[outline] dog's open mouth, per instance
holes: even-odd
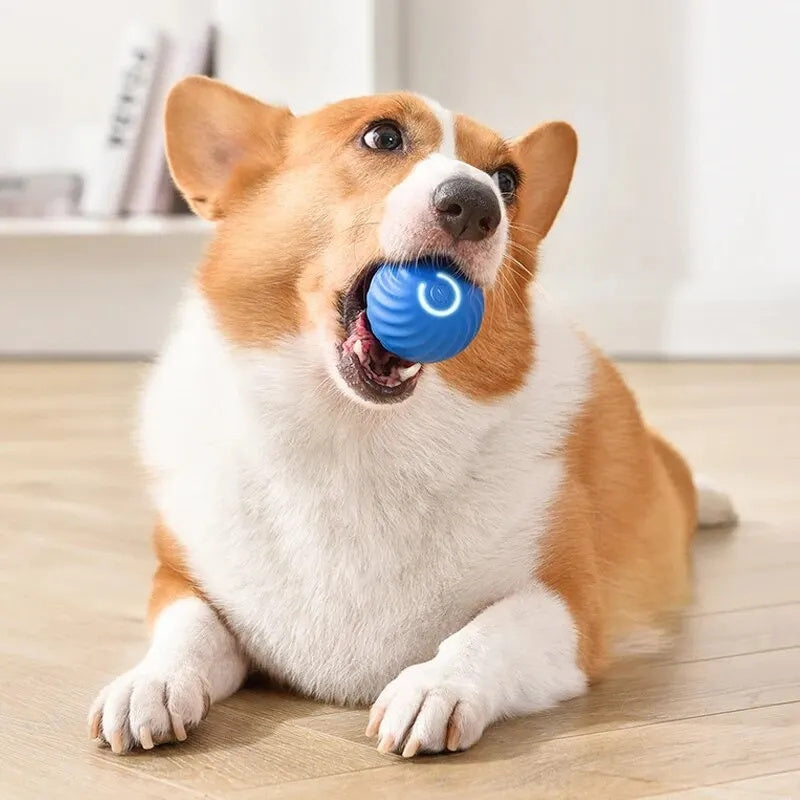
[[[349,387],[364,399],[374,402],[398,402],[412,395],[422,369],[422,365],[396,356],[386,350],[372,333],[366,314],[366,297],[370,282],[374,274],[374,269],[366,271],[350,290],[341,294],[339,301],[342,324],[345,331],[345,338],[339,345],[339,371]]]

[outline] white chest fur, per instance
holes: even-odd
[[[310,337],[267,352],[235,351],[218,334],[204,301],[193,293],[183,308],[176,331],[152,375],[143,406],[142,453],[152,476],[156,506],[168,527],[184,547],[193,574],[223,613],[255,663],[277,679],[325,700],[369,702],[403,666],[432,657],[439,643],[492,602],[523,586],[535,568],[537,539],[546,528],[548,509],[562,478],[563,464],[556,453],[587,393],[589,358],[581,339],[536,297],[534,315],[537,345],[537,364],[521,392],[494,405],[478,404],[449,389],[431,369],[409,401],[389,409],[369,410],[344,398],[321,371],[318,343]]]

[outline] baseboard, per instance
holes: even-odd
[[[553,292],[575,321],[604,349],[617,357],[646,358],[705,359],[721,358],[788,359],[800,358],[800,286],[766,287],[741,283],[720,288],[689,283],[660,296],[644,295],[633,291],[612,293],[602,287],[587,288],[583,286],[579,292],[562,289]]]

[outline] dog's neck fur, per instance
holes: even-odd
[[[284,464],[295,463],[306,476],[331,470],[351,475],[354,480],[372,480],[385,486],[403,485],[405,493],[450,485],[468,470],[470,459],[519,402],[514,396],[487,403],[477,403],[446,385],[432,367],[414,397],[402,404],[386,407],[362,407],[341,394],[327,373],[313,334],[298,337],[268,351],[238,347],[225,341],[214,322],[213,313],[201,295],[193,292],[183,308],[181,328],[198,341],[198,360],[215,362],[216,392],[227,389],[229,410],[237,407],[237,413],[219,421],[226,430],[262,457],[265,451]]]

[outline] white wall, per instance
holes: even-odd
[[[177,31],[212,12],[213,0],[30,0],[0,0],[0,169],[82,168],[91,162],[92,150],[103,128],[116,84],[116,62],[124,26],[136,19]]]
[[[690,280],[682,287],[668,333],[671,341],[690,350],[681,327],[682,320],[689,318],[700,298],[719,322],[708,345],[736,353],[739,341],[765,342],[775,352],[800,354],[800,260],[797,249],[797,231],[800,212],[800,4],[794,0],[772,0],[758,4],[741,0],[714,0],[692,3],[691,25],[685,41],[689,76],[685,141],[688,149],[687,214],[690,224],[689,250]]]
[[[603,344],[618,352],[690,355],[800,355],[800,272],[792,227],[797,225],[800,178],[800,107],[796,82],[800,71],[800,3],[795,0],[604,0],[509,0],[487,4],[481,0],[411,0],[408,5],[406,83],[513,136],[541,119],[562,118],[575,124],[581,139],[581,154],[572,193],[547,246],[542,282],[567,303]]]
[[[245,91],[271,102],[290,105],[296,113],[305,113],[325,104],[343,98],[402,88],[399,79],[400,39],[398,35],[401,0],[338,0],[327,2],[316,0],[216,0],[216,20],[219,31],[218,73],[221,78]]]

